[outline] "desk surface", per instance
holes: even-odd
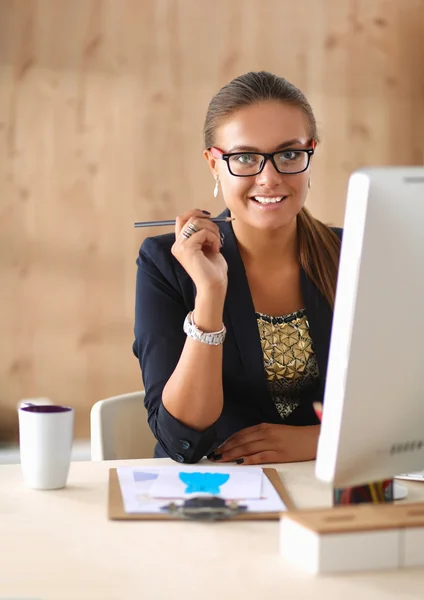
[[[424,587],[424,569],[321,577],[312,577],[296,571],[284,564],[278,550],[279,523],[247,521],[207,524],[184,522],[109,522],[106,517],[108,468],[124,464],[153,464],[153,460],[138,461],[78,462],[72,464],[67,488],[57,491],[36,491],[27,489],[23,486],[19,465],[0,466],[0,598],[36,598],[42,600],[169,600],[173,599],[232,600],[275,600],[279,598],[301,600],[342,598],[346,600],[369,599],[373,600],[422,598]],[[304,508],[330,505],[330,488],[314,480],[314,463],[305,463],[274,465],[282,476],[297,507]],[[408,502],[424,500],[424,483],[405,482],[409,492]],[[171,461],[160,459],[155,464],[166,464]]]

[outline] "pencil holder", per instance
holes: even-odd
[[[386,479],[359,486],[340,488],[334,488],[333,493],[333,506],[366,503],[378,504],[380,503],[393,502],[394,498],[394,490],[393,479]]]

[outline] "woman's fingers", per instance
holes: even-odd
[[[267,444],[266,440],[258,440],[255,441],[243,443],[235,447],[230,450],[222,452],[219,448],[218,452],[222,455],[217,462],[229,462],[234,461],[241,458],[253,455],[269,450],[269,444]]]
[[[198,218],[206,221],[209,220],[209,216],[206,213],[199,209],[192,209],[178,216],[177,215],[175,230],[176,237],[177,239],[186,223],[192,219]]]
[[[180,228],[180,223],[177,223],[176,232],[179,231],[179,234],[176,233],[176,245],[181,246],[183,245],[192,248],[192,249],[200,243],[206,244],[206,245],[211,247],[212,251],[219,252],[222,242],[221,234],[217,225],[205,217],[191,216],[187,221],[182,219],[181,223],[183,223]],[[197,235],[202,231],[207,231],[211,234],[208,236],[201,236]]]
[[[218,253],[220,251],[221,243],[219,234],[205,226],[192,233],[187,239],[183,234],[185,228],[176,241],[174,250],[177,254],[196,251],[200,250],[208,252]]]
[[[281,456],[279,456],[277,452],[270,450],[272,451],[259,452],[259,453],[244,457],[243,460],[239,459],[239,464],[248,465],[256,465],[273,463],[282,462]]]
[[[227,452],[240,445],[265,439],[266,437],[267,424],[257,424],[259,425],[252,426],[239,431],[234,434],[229,438],[218,448],[216,452],[222,453]]]
[[[171,249],[172,253],[193,280],[197,290],[210,288],[216,286],[223,287],[227,282],[227,265],[223,256],[220,252],[223,242],[220,231],[216,223],[212,222],[208,213],[196,209],[187,212],[177,217],[175,229],[175,241]]]

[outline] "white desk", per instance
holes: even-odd
[[[153,460],[135,461],[113,461],[100,463],[76,462],[72,464],[68,486],[65,490],[41,492],[27,489],[23,486],[19,465],[0,466],[0,598],[38,598],[42,600],[230,600],[314,600],[318,598],[352,600],[408,599],[424,597],[424,569],[313,578],[293,570],[284,564],[278,552],[278,522],[261,522],[247,521],[203,524],[191,522],[110,522],[106,518],[108,469],[122,464],[152,464]],[[313,462],[283,465],[275,465],[282,475],[296,505],[303,508],[330,505],[331,494],[328,488],[313,479]],[[424,500],[424,484],[408,481],[409,502]],[[164,459],[156,461],[162,465],[171,461]]]

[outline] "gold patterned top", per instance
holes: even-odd
[[[309,325],[305,309],[279,317],[274,317],[258,313],[256,314],[263,354],[267,384],[277,409],[282,419],[286,419],[299,405],[304,394],[309,393],[319,385],[319,370],[309,331]]]

